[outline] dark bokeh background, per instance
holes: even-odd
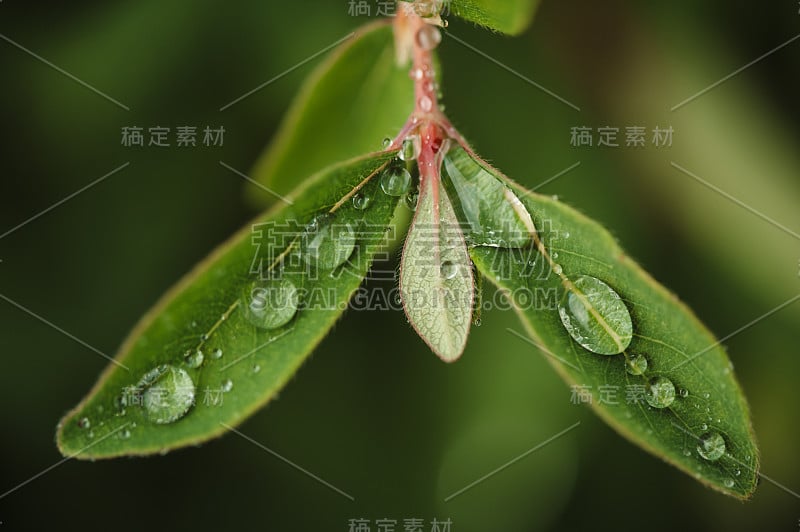
[[[0,499],[2,528],[29,529],[68,523],[87,529],[187,529],[346,530],[354,517],[402,519],[453,519],[453,530],[523,530],[590,529],[611,523],[622,529],[797,530],[800,500],[771,481],[800,492],[797,420],[800,334],[798,301],[725,341],[752,408],[767,477],[746,505],[715,493],[621,439],[584,407],[570,405],[570,392],[535,350],[505,330],[519,327],[513,313],[489,312],[458,363],[446,366],[430,354],[399,313],[349,313],[277,400],[242,426],[240,430],[356,497],[352,503],[236,435],[162,457],[90,463],[69,461]],[[368,21],[348,16],[347,2],[195,2],[183,1],[0,2],[0,33],[131,107],[125,111],[1,39],[0,235],[122,164],[131,165],[0,240],[0,454],[0,493],[60,461],[53,439],[56,422],[90,389],[106,360],[11,304],[6,297],[103,352],[113,353],[134,322],[183,273],[256,212],[243,199],[243,180],[219,165],[219,160],[246,171],[269,140],[296,90],[316,60],[222,113],[218,108]],[[682,2],[645,7],[614,1],[545,1],[529,31],[519,38],[502,37],[451,19],[449,31],[582,108],[580,113],[447,38],[441,48],[447,113],[480,152],[518,181],[533,187],[579,161],[581,165],[542,188],[601,221],[654,276],[681,296],[721,338],[800,294],[800,240],[669,166],[672,160],[797,233],[800,229],[799,39],[673,112],[669,108],[800,33],[798,3]],[[119,145],[122,126],[225,126],[224,147],[130,149]],[[668,148],[581,148],[569,146],[571,126],[673,126],[674,142]],[[581,427],[449,502],[444,497],[577,421]]]

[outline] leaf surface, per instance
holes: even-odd
[[[251,175],[255,181],[281,194],[293,189],[302,179],[332,164],[374,151],[380,147],[383,138],[394,136],[401,128],[414,107],[413,83],[408,74],[408,66],[396,65],[392,27],[382,22],[368,25],[358,30],[354,38],[345,43],[321,64],[304,83],[275,135],[275,140],[258,160]],[[257,186],[251,186],[248,193],[251,198],[261,204],[273,201],[274,197]]]
[[[535,0],[450,0],[450,11],[461,18],[500,32],[512,35],[518,34],[525,30],[532,19],[539,2]]]
[[[285,385],[343,312],[384,242],[399,199],[382,193],[377,174],[395,154],[379,153],[348,161],[319,173],[291,195],[292,205],[280,205],[260,217],[220,247],[185,277],[144,317],[121,348],[114,365],[109,366],[86,398],[60,422],[56,441],[63,455],[89,459],[151,454],[205,441],[238,424],[271,398]]]
[[[483,246],[471,248],[471,256],[478,270],[502,290],[519,315],[530,342],[538,348],[571,386],[572,402],[589,403],[596,413],[624,437],[715,489],[738,498],[749,498],[757,484],[759,459],[748,408],[726,352],[689,309],[631,260],[603,227],[568,206],[549,197],[528,192],[476,157],[471,162],[513,189],[531,215],[534,224],[537,244],[513,249]],[[583,326],[563,318],[583,320]]]

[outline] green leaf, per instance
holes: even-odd
[[[538,4],[538,0],[450,0],[450,12],[459,17],[494,30],[508,34],[515,35],[524,31],[532,19]]]
[[[400,273],[400,292],[406,314],[412,326],[435,353],[446,362],[452,362],[460,356],[465,347],[472,319],[474,295],[475,291],[472,268],[466,244],[453,208],[440,180],[423,177],[415,215],[408,233],[404,247]]]
[[[278,205],[222,245],[173,288],[140,322],[123,345],[114,364],[108,367],[87,397],[60,422],[57,437],[58,446],[64,455],[90,459],[155,453],[205,441],[240,423],[281,389],[340,316],[382,245],[400,198],[382,194],[377,176],[394,154],[382,153],[355,159],[326,170],[313,177],[292,195],[292,205]]]
[[[715,489],[738,498],[749,498],[757,484],[759,459],[746,401],[733,374],[731,363],[716,339],[678,299],[650,277],[622,251],[609,233],[595,222],[554,199],[528,192],[476,157],[473,163],[514,189],[534,221],[529,233],[536,235],[535,244],[514,249],[480,246],[470,250],[475,266],[504,292],[518,313],[532,343],[538,347],[567,382],[573,384],[573,395],[591,399],[591,407],[621,435]]]
[[[368,25],[358,30],[355,37],[336,50],[304,83],[275,136],[275,140],[257,162],[252,173],[253,180],[280,193],[290,191],[305,177],[330,165],[378,149],[383,138],[395,135],[403,125],[414,107],[413,83],[408,74],[408,66],[398,66],[395,60],[392,27],[384,22]],[[251,186],[248,192],[251,198],[262,204],[274,200],[262,188]]]

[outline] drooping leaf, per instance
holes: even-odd
[[[368,25],[358,30],[353,38],[342,45],[306,80],[275,135],[275,140],[256,163],[252,175],[253,179],[279,193],[284,193],[294,188],[301,179],[334,163],[352,158],[378,149],[383,138],[395,135],[414,108],[413,82],[408,75],[408,66],[396,65],[392,27],[384,21]],[[270,202],[275,199],[258,187],[250,186],[249,191],[250,198],[260,203]]]
[[[513,35],[519,34],[526,29],[530,22],[538,5],[538,0],[451,0],[449,4],[450,12],[464,19],[497,31]]]
[[[724,349],[688,308],[629,259],[607,231],[598,224],[554,199],[528,192],[478,158],[471,162],[513,189],[532,216],[536,243],[515,249],[481,246],[470,249],[476,267],[504,292],[520,316],[525,331],[572,388],[572,397],[587,403],[621,435],[715,489],[738,498],[749,498],[757,485],[759,458],[746,402]]]
[[[280,205],[255,220],[195,268],[146,315],[121,348],[115,364],[108,367],[90,393],[59,425],[57,441],[62,454],[87,458],[151,454],[205,441],[240,423],[282,388],[342,313],[385,238],[399,198],[383,194],[376,175],[393,155],[382,153],[351,160],[317,174],[292,195],[292,205]]]
[[[461,355],[466,344],[473,314],[474,286],[472,267],[463,235],[453,208],[440,180],[422,178],[416,212],[406,239],[400,271],[400,292],[405,310],[411,324],[422,338],[436,354],[446,362],[454,361]]]

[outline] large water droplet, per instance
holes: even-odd
[[[441,32],[434,26],[430,24],[424,24],[418,31],[416,36],[417,44],[424,50],[429,51],[435,49],[440,43],[442,39]]]
[[[611,355],[621,353],[630,343],[632,336],[632,322],[626,306],[617,293],[605,283],[594,277],[582,275],[576,278],[573,283],[575,289],[569,290],[565,299],[559,302],[559,314],[563,325],[576,342],[586,349],[598,354]]]
[[[185,370],[167,365],[162,365],[147,373],[140,381],[138,388],[144,391],[142,402],[149,420],[159,424],[164,424],[176,421],[185,415],[194,403],[195,395],[195,385],[189,374]]]
[[[402,161],[411,161],[416,159],[420,150],[420,141],[419,136],[415,135],[403,140],[398,156]]]
[[[369,205],[371,201],[370,197],[365,195],[361,193],[358,193],[353,196],[352,201],[354,208],[358,210],[365,210]]]
[[[646,371],[648,367],[648,360],[644,355],[640,354],[635,354],[626,360],[626,370],[629,374],[634,375],[643,375]]]
[[[259,328],[270,329],[281,327],[290,321],[297,312],[299,301],[299,294],[294,284],[287,279],[280,278],[255,282],[245,298],[245,311],[248,321]]]
[[[392,167],[384,171],[381,177],[380,184],[383,191],[387,195],[395,197],[404,195],[409,190],[412,179],[411,175],[408,170],[402,167]]]
[[[716,461],[724,455],[726,450],[726,445],[723,437],[718,431],[712,431],[704,433],[700,438],[697,448],[698,454],[705,459],[711,461]]]
[[[668,407],[674,402],[676,393],[675,387],[671,380],[665,377],[660,376],[651,380],[646,389],[645,398],[648,404],[653,407],[659,409]]]
[[[315,265],[322,269],[333,269],[344,263],[352,254],[355,248],[356,238],[352,225],[346,223],[338,223],[328,215],[323,215],[314,220],[304,231],[301,240],[301,247],[304,260],[310,265]]]

